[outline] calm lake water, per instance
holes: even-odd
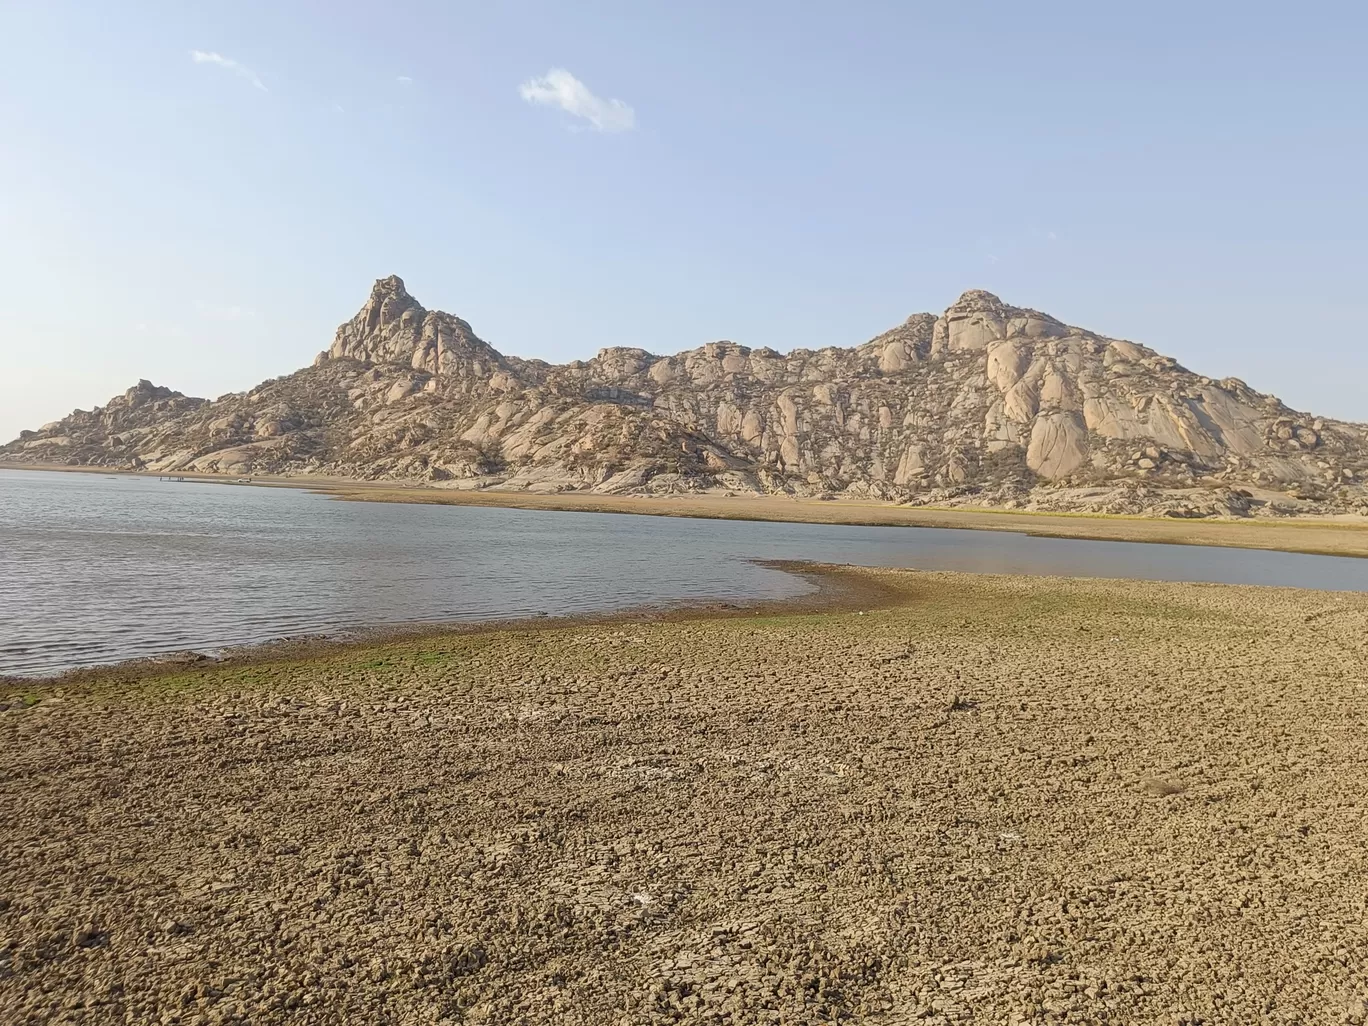
[[[931,569],[1284,585],[1368,591],[1368,560],[1231,549],[1049,539],[983,531],[735,522],[620,515],[338,501],[303,491],[98,475],[0,471],[0,674],[32,675],[184,649],[205,650],[292,636],[402,623],[482,620],[606,611],[648,604],[793,597],[811,589],[799,578],[749,561],[781,559]]]

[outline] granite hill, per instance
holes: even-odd
[[[941,315],[919,314],[861,346],[780,352],[722,341],[667,357],[632,348],[603,349],[593,359],[555,365],[503,355],[477,336],[465,320],[420,306],[397,276],[377,281],[367,302],[309,367],[211,402],[141,382],[100,409],[76,412],[0,447],[3,462],[243,475],[327,475],[493,489],[627,493],[717,491],[1177,515],[1368,511],[1368,427],[1300,413],[1235,378],[1204,378],[1142,344],[1100,336],[978,290],[965,293]]]

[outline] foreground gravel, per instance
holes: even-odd
[[[150,1023],[1364,1023],[1368,989],[1368,597],[1240,588],[848,570],[847,576],[905,592],[901,606],[858,612],[503,630],[406,641],[287,663],[213,667],[140,680],[106,676],[32,692],[0,691],[0,1023]]]

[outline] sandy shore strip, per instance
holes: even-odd
[[[1095,1023],[1363,1023],[1368,1012],[1368,745],[1368,596],[1275,589],[849,569],[834,572],[900,597],[882,607],[473,630],[145,678],[98,676],[45,688],[0,687],[0,1021],[7,1023]]]
[[[781,496],[737,496],[694,494],[659,496],[608,496],[581,492],[537,493],[518,491],[453,489],[323,477],[262,477],[246,479],[251,486],[303,488],[347,500],[434,504],[580,512],[619,513],[691,518],[868,526],[924,527],[1017,532],[1036,536],[1092,540],[1215,546],[1368,558],[1368,520],[1355,515],[1278,519],[1204,520],[1094,514],[1024,512],[998,509],[976,510],[901,506],[897,504],[843,500],[822,501]],[[94,468],[0,463],[0,469],[160,476]],[[184,480],[237,485],[244,479],[208,474],[184,474]]]

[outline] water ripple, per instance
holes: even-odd
[[[1002,533],[693,520],[609,514],[559,513],[489,508],[340,502],[304,491],[91,475],[0,471],[0,674],[34,675],[186,649],[200,650],[372,626],[584,613],[668,602],[789,597],[809,590],[806,581],[751,563],[755,559],[788,559],[941,569],[1235,582],[1368,590],[1368,561],[1240,550],[1045,539]]]

